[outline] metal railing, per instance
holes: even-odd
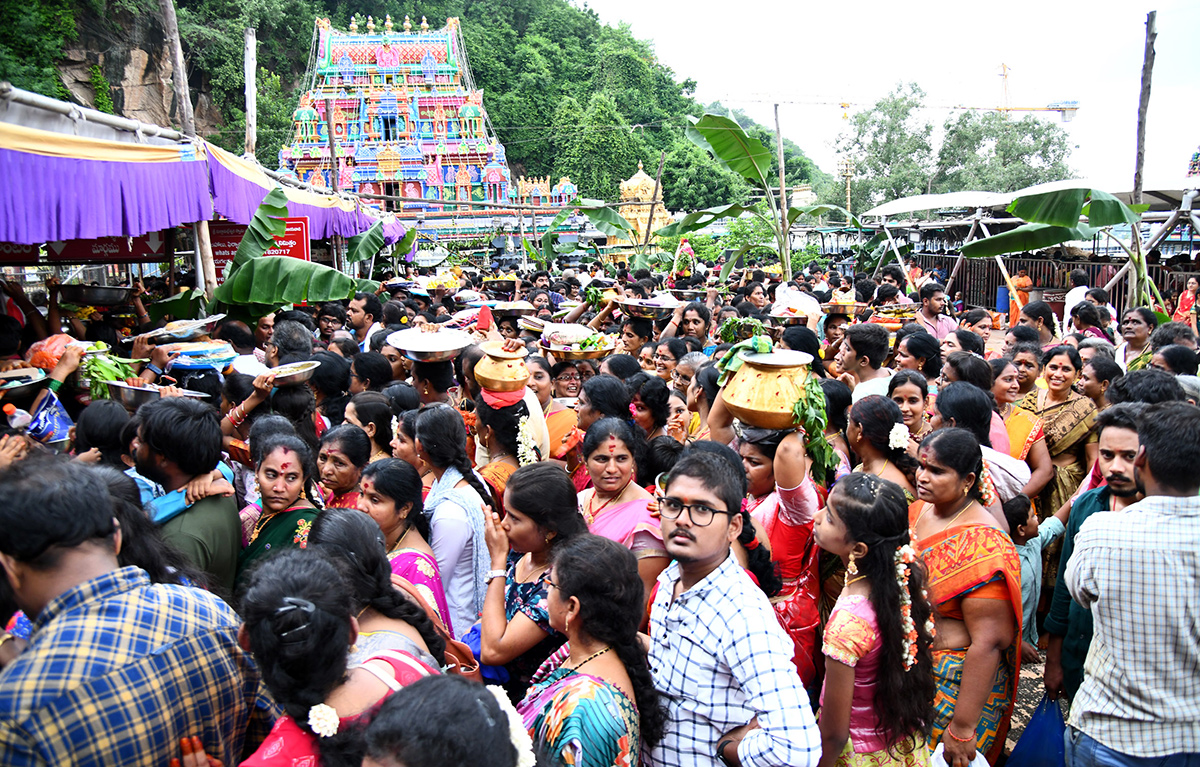
[[[1044,300],[1052,302],[1062,300],[1061,294],[1070,289],[1069,273],[1076,268],[1085,270],[1089,276],[1088,286],[1103,288],[1122,266],[1122,262],[1063,262],[1044,259],[1005,258],[1005,264],[1013,278],[1023,268],[1034,282],[1030,292],[1041,291]],[[951,288],[952,293],[962,293],[965,305],[1007,311],[1008,307],[996,307],[998,289],[1006,284],[994,259],[964,259]],[[1200,272],[1174,270],[1158,265],[1148,265],[1148,275],[1165,298],[1183,290],[1189,277],[1200,279]],[[938,267],[947,276],[952,273],[957,256],[917,253],[909,258],[925,272]],[[1121,279],[1111,292],[1110,300],[1119,311],[1125,311],[1125,282]]]

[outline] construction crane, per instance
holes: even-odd
[[[1011,107],[1009,96],[1009,74],[1013,69],[1002,62],[1000,66],[1000,76],[1002,80],[1002,104],[996,107],[981,107],[958,104],[926,104],[922,108],[933,109],[983,111],[996,111],[1006,116],[1013,112],[1058,112],[1063,122],[1071,122],[1080,108],[1079,101],[1065,100],[1056,101],[1041,107]],[[829,97],[800,95],[796,96],[775,97],[769,94],[752,93],[750,94],[729,94],[718,97],[718,101],[723,104],[752,103],[785,104],[823,106],[834,106],[843,109],[842,119],[848,120],[850,107],[868,108],[873,105],[834,99]]]

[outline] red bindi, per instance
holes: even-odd
[[[609,439],[608,448],[610,455],[615,454],[617,447],[618,439],[614,436],[610,435]]]
[[[281,469],[284,470],[288,470],[291,466],[290,462],[281,462]]]

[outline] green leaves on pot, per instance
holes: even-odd
[[[794,422],[804,430],[806,444],[806,451],[814,463],[814,477],[824,477],[824,483],[831,483],[840,460],[824,435],[827,424],[826,399],[819,378],[815,375],[809,374],[800,397],[793,407]]]

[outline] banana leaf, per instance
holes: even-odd
[[[406,261],[411,261],[414,245],[419,234],[418,230],[415,226],[408,229],[404,237],[396,243],[393,253],[403,255]]]
[[[376,221],[368,230],[350,238],[347,243],[346,263],[355,263],[366,260],[377,254],[385,246],[382,226],[382,222]]]
[[[147,304],[146,309],[151,321],[157,323],[168,315],[176,319],[199,319],[205,304],[205,291],[193,288],[184,290],[175,296]]]
[[[359,281],[328,266],[286,257],[253,258],[217,288],[214,298],[221,303],[232,305],[257,304],[276,308],[283,304],[295,304],[305,302],[321,302],[347,299],[359,289]],[[377,289],[378,283],[364,281]]]
[[[543,262],[542,254],[527,240],[521,237],[520,241],[530,259],[539,265],[539,267],[543,269],[547,268]]]
[[[1090,226],[1108,226],[1122,224],[1136,224],[1140,222],[1142,213],[1149,209],[1149,205],[1139,205],[1129,206],[1109,193],[1092,189],[1090,195],[1090,200],[1082,209],[1083,215],[1087,216]]]
[[[796,220],[803,216],[821,216],[836,212],[840,213],[846,217],[848,225],[861,229],[862,225],[858,218],[842,207],[830,204],[815,205],[789,208],[788,217],[789,225],[793,224]]]
[[[256,211],[237,250],[235,257],[226,270],[226,279],[250,260],[261,256],[270,248],[275,246],[274,237],[286,235],[286,224],[282,219],[288,215],[287,199],[282,189],[277,186],[268,193]]]
[[[745,206],[736,204],[717,206],[689,213],[681,219],[658,229],[653,233],[660,237],[677,237],[697,231],[706,227],[718,220],[726,218],[735,218],[746,212],[751,212],[755,210],[754,206]]]
[[[719,275],[719,280],[722,284],[727,281],[738,259],[747,252],[754,246],[751,244],[746,244],[737,251],[729,256],[728,260],[722,268]]]
[[[561,224],[568,218],[572,210],[568,208],[561,211],[556,216],[549,224],[546,231],[542,236],[541,241],[542,251],[545,263],[547,264],[552,260],[554,251],[553,246],[555,240],[557,236],[556,231]],[[543,268],[549,268],[548,265]]]
[[[620,237],[627,239],[635,230],[632,224],[612,208],[604,207],[604,201],[585,199],[579,201],[578,208],[586,216],[595,228],[610,237]]]
[[[770,176],[772,164],[772,154],[761,142],[747,135],[740,125],[730,118],[706,113],[700,119],[688,115],[689,125],[685,126],[685,135],[693,143],[712,154],[719,165],[741,176],[758,188],[766,189],[771,186]]]
[[[1086,188],[1072,188],[1018,197],[1007,208],[1008,212],[1028,222],[1068,228],[1077,226],[1085,201],[1090,190]]]
[[[1076,240],[1089,240],[1103,228],[1083,225],[1069,226],[1055,226],[1039,223],[1028,223],[1006,232],[970,242],[963,246],[961,252],[963,256],[974,258],[995,256],[1016,252],[1033,251]]]

